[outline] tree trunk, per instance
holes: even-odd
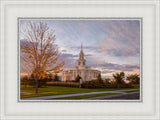
[[[38,80],[36,76],[36,94],[38,94]]]
[[[118,89],[119,87],[119,82],[118,84]]]
[[[36,94],[38,94],[38,77],[37,75],[38,71],[37,73],[38,69],[38,63],[37,56],[37,52],[36,54],[36,77],[35,75],[36,79],[35,78],[36,82]],[[36,47],[36,49],[37,49],[37,48]]]
[[[36,94],[38,94],[38,81],[37,72],[36,74],[36,79],[35,77],[36,83]],[[36,68],[36,73],[37,71],[37,66]]]
[[[25,88],[27,88],[27,83],[25,81]]]

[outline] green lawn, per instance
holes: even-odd
[[[84,99],[96,97],[104,96],[115,95],[120,94],[118,93],[102,93],[104,94],[100,94],[86,95],[76,96],[68,97],[58,98],[48,99],[51,100],[78,100],[76,99],[80,100],[78,99]]]
[[[129,88],[118,88],[112,89],[114,88],[110,89],[112,88],[96,89],[91,89],[79,88],[63,87],[53,86],[49,86],[44,88],[40,88],[38,89],[39,93],[40,94],[35,94],[35,88],[31,87],[32,86],[25,88],[22,84],[21,87],[21,92],[25,92],[30,93],[32,94],[21,94],[21,98],[33,97],[42,96],[58,95],[71,94],[82,93],[91,92],[106,91],[121,90],[136,89],[140,88],[139,87]]]

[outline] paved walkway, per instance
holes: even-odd
[[[110,93],[114,93],[127,94],[125,91],[130,91],[137,90],[139,89],[131,89],[127,90],[123,90],[111,91],[95,92],[81,93],[76,94],[72,94],[60,95],[46,96],[36,97],[24,98],[21,100],[44,100],[48,99],[61,98],[68,97],[79,96],[88,95],[97,94]]]
[[[96,97],[84,99],[82,100],[139,100],[140,96],[140,93],[138,92],[131,92],[133,93],[120,94],[116,95],[104,96]]]

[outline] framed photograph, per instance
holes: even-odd
[[[1,107],[1,119],[81,119],[160,119],[159,112],[159,51],[159,1],[153,1],[92,1],[11,1],[1,1]]]
[[[141,87],[142,87],[141,54],[141,34],[142,18],[119,18],[115,19],[109,18],[38,18],[18,18],[19,24],[19,45],[19,59],[20,63],[19,67],[20,71],[19,78],[19,101],[57,101],[81,101],[85,102],[91,101],[95,101],[99,102],[104,101],[141,101],[142,92]],[[43,71],[36,74],[35,70],[40,71],[43,67]],[[40,67],[36,68],[35,64],[37,60],[37,66],[42,66]],[[52,30],[55,26],[55,32]],[[41,56],[39,58],[35,56]]]

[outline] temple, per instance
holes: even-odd
[[[78,74],[81,78],[81,83],[85,82],[86,81],[90,81],[96,79],[97,79],[98,75],[102,73],[101,72],[97,70],[91,69],[91,67],[86,65],[86,59],[85,61],[84,56],[82,43],[81,41],[81,50],[79,54],[79,59],[77,61],[77,66],[73,66],[71,69],[63,70],[62,73],[62,81],[70,81],[75,80],[75,79],[77,76]]]

